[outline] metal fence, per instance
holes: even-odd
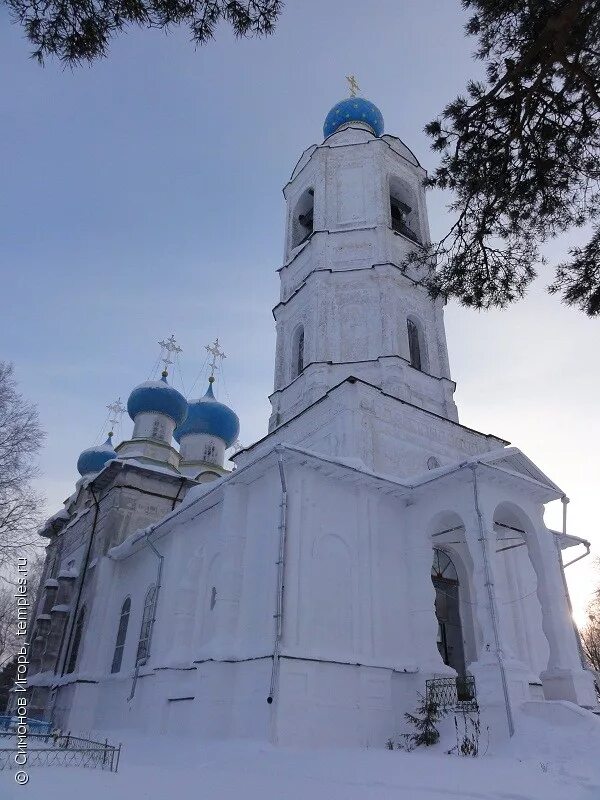
[[[101,742],[65,734],[41,734],[27,733],[26,738],[27,767],[42,766],[85,767],[102,769],[117,773],[118,769],[122,745],[110,745],[107,740]],[[17,737],[11,732],[0,732],[0,771],[15,766],[15,753],[24,751],[17,747]]]
[[[48,734],[51,732],[51,723],[47,721],[34,719],[35,718],[27,717],[27,724],[28,729],[31,733]],[[5,731],[14,731],[19,723],[18,717],[7,715],[0,715],[0,732]]]
[[[474,676],[458,676],[454,678],[434,678],[426,681],[426,702],[434,702],[441,708],[462,711],[478,711],[475,680]]]

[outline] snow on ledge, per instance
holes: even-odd
[[[66,569],[61,571],[58,575],[58,579],[76,579],[80,573],[76,569],[72,568],[70,569]]]

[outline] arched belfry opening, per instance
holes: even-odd
[[[460,588],[457,570],[450,556],[443,550],[435,547],[431,575],[436,594],[435,599],[435,611],[438,624],[438,631],[437,644],[442,659],[446,665],[455,669],[458,675],[465,675],[466,671],[462,625],[460,613]]]
[[[306,241],[314,231],[314,188],[307,188],[301,195],[295,206],[292,218],[291,245],[292,249],[298,247]]]
[[[416,243],[421,245],[420,225],[416,199],[412,191],[406,182],[393,176],[389,182],[391,226],[392,230],[408,238]]]

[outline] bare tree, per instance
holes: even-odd
[[[17,557],[34,549],[38,541],[36,530],[39,524],[43,499],[32,484],[37,474],[37,456],[45,435],[41,429],[36,406],[18,392],[12,364],[0,361],[0,575],[9,576],[11,566]]]
[[[598,603],[599,608],[596,614],[591,614],[589,621],[584,627],[581,632],[581,637],[585,655],[593,669],[600,675],[600,603]]]
[[[588,607],[588,622],[580,631],[584,653],[590,665],[597,675],[600,682],[600,586],[595,593],[594,598],[590,603]],[[595,563],[600,575],[600,558],[597,558]]]
[[[0,670],[13,659],[19,643],[17,633],[17,607],[15,601],[15,594],[17,583],[10,575],[0,577]],[[27,575],[28,595],[31,605],[29,609],[29,631],[32,630],[33,617],[45,560],[45,552],[41,547],[29,554],[27,566]]]

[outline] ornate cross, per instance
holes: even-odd
[[[217,337],[212,345],[206,345],[205,348],[212,356],[212,360],[209,364],[211,371],[210,379],[214,380],[214,376],[215,370],[219,369],[217,359],[221,362],[226,356],[220,345]]]
[[[119,396],[114,402],[108,404],[107,408],[109,412],[109,422],[111,427],[110,436],[114,432],[117,426],[121,424],[123,414],[126,409]]]
[[[352,97],[356,97],[359,92],[360,92],[360,88],[356,78],[353,74],[345,77],[349,85],[350,95]]]
[[[169,365],[173,363],[171,356],[173,354],[177,355],[182,352],[182,348],[177,343],[173,333],[169,338],[158,342],[162,349],[164,354],[162,355],[160,360],[163,361],[164,367],[164,371],[168,372]]]

